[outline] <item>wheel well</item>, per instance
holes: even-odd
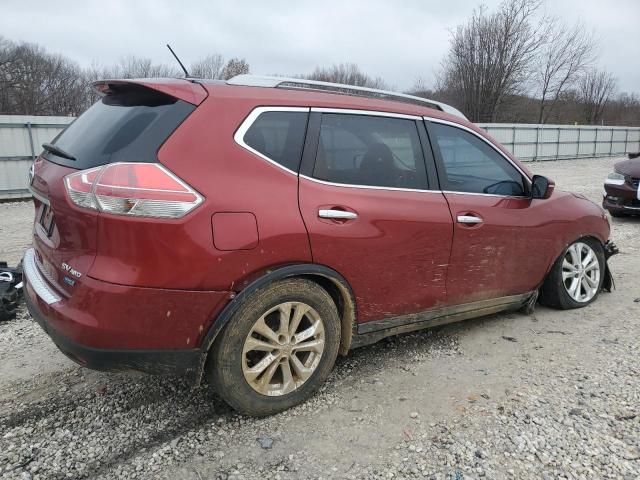
[[[563,291],[562,284],[566,281],[561,271],[563,270],[562,263],[569,246],[579,242],[589,244],[591,248],[595,251],[597,256],[602,255],[604,262],[603,268],[600,274],[600,283],[596,293],[588,300],[589,304],[595,297],[602,288],[610,292],[613,285],[613,281],[607,265],[607,258],[605,249],[605,245],[598,236],[587,234],[574,237],[565,242],[559,254],[554,259],[548,270],[540,287],[540,301],[543,305],[564,310],[564,309],[575,308],[579,307],[582,300],[576,301],[575,297],[571,294],[567,297]],[[596,252],[598,244],[600,247],[600,253]]]
[[[593,235],[583,235],[567,242],[563,247],[561,251],[556,258],[556,260],[561,257],[569,245],[579,241],[590,240],[596,243],[602,247],[604,252],[604,243],[597,237]]]
[[[604,243],[600,239],[595,236],[591,235],[582,235],[566,242],[562,247],[560,251],[556,256],[552,258],[551,262],[548,267],[543,279],[543,282],[550,273],[554,265],[558,260],[565,252],[568,246],[575,242],[587,239],[594,241],[601,245],[604,250]]]
[[[591,235],[585,235],[576,240],[589,239],[594,241],[601,245],[604,249],[604,242],[601,241],[598,237]]]
[[[196,385],[200,384],[209,362],[209,353],[220,331],[226,327],[243,298],[260,288],[264,288],[270,282],[284,279],[299,278],[313,281],[328,293],[336,305],[341,321],[341,337],[339,349],[339,354],[346,355],[350,348],[356,327],[356,303],[350,287],[340,274],[325,266],[313,264],[295,264],[282,267],[264,274],[253,281],[250,285],[239,292],[236,296],[223,310],[209,328],[203,339],[200,347],[201,353],[201,359],[196,376]]]
[[[342,356],[348,353],[356,326],[355,317],[356,319],[356,309],[355,302],[349,288],[341,282],[322,275],[308,274],[303,275],[299,275],[298,278],[304,278],[318,284],[331,296],[338,310],[341,321],[341,339],[339,352]]]

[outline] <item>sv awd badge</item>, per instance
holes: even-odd
[[[77,278],[79,278],[83,275],[81,273],[74,269],[69,265],[68,264],[63,262],[61,266],[64,271]]]

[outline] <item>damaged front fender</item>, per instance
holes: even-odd
[[[602,290],[607,292],[611,292],[615,287],[615,283],[609,266],[608,261],[610,257],[619,253],[619,248],[610,240],[605,243],[603,247],[605,256],[605,268],[603,281],[602,286]]]

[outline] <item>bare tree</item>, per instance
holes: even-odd
[[[148,58],[132,56],[128,56],[123,58],[115,65],[109,68],[104,68],[103,71],[105,78],[139,78],[162,77],[178,77],[183,75],[182,70],[175,67],[160,63],[155,65],[152,60]]]
[[[422,92],[433,92],[433,89],[429,87],[428,83],[423,76],[417,76],[412,87],[407,93],[416,94]]]
[[[105,66],[95,63],[83,70],[74,62],[63,56],[49,53],[39,45],[27,43],[14,43],[0,35],[0,114],[67,115],[79,115],[99,98],[92,85],[95,81],[107,79],[167,77],[183,77],[183,72],[175,66],[162,63],[155,63],[149,58],[130,56],[122,58],[117,64]],[[236,75],[249,72],[249,66],[245,59],[233,58],[226,63],[221,55],[213,54],[201,59],[192,65],[192,74],[208,78],[229,78]]]
[[[361,71],[357,65],[353,63],[342,63],[326,67],[316,67],[312,73],[303,77],[309,80],[316,80],[358,86],[373,88],[383,89],[387,88],[386,84],[382,78],[378,77],[372,77]]]
[[[0,95],[0,113],[53,115],[57,114],[72,115],[80,113],[85,105],[82,73],[78,65],[59,55],[50,54],[36,44],[25,43],[15,44],[5,41],[0,46],[0,83],[2,87]]]
[[[163,77],[168,78],[184,76],[182,70],[175,67],[160,63],[155,65],[151,59],[141,57],[129,56],[121,58],[117,64],[108,66],[101,65],[94,62],[91,66],[85,69],[83,73],[85,100],[86,108],[99,99],[99,96],[92,86],[94,82],[101,80],[110,79]]]
[[[527,20],[535,11],[538,3],[528,0],[507,0],[494,15],[488,15],[484,10],[474,13],[474,19],[460,28],[453,36],[450,57],[454,54],[454,61],[448,63],[432,89],[419,79],[412,90],[414,94],[448,103],[464,111],[475,121],[500,121],[533,123],[538,120],[541,97],[545,101],[543,121],[572,124],[576,122],[636,125],[640,122],[640,100],[637,95],[622,94],[614,98],[615,80],[612,74],[578,66],[580,62],[567,53],[577,30],[549,37],[542,50],[535,48],[536,42],[530,38],[544,34],[546,27],[528,25]],[[91,86],[94,81],[104,79],[166,76],[171,77],[182,76],[182,72],[172,65],[158,64],[147,58],[126,57],[114,65],[94,65],[85,69],[63,56],[50,53],[36,44],[18,43],[0,37],[0,114],[78,115],[99,97]],[[339,64],[326,67],[318,67],[311,73],[300,77],[376,88],[387,88],[382,79],[362,72],[356,64]],[[214,54],[204,58],[192,65],[192,74],[212,78],[227,78],[250,71],[246,60],[234,58],[225,63],[223,57]],[[540,65],[550,66],[546,79],[546,94],[534,97],[527,93],[525,75],[533,73],[531,59],[539,54]],[[578,81],[570,73],[579,70]],[[549,56],[555,48],[558,59]],[[539,77],[530,74],[529,78],[539,81]],[[569,65],[563,64],[562,59],[567,59]]]
[[[635,126],[640,125],[640,96],[634,93],[621,93],[614,99],[609,102],[606,109],[606,117],[605,122],[611,125],[621,125]]]
[[[583,109],[583,119],[588,124],[595,124],[601,120],[604,110],[616,87],[616,79],[611,73],[591,68],[582,78],[579,85],[579,99]]]
[[[563,92],[575,85],[579,77],[595,58],[595,45],[592,34],[587,33],[583,25],[577,23],[573,28],[569,28],[555,19],[551,19],[549,24],[534,77],[539,95],[539,106],[538,123],[545,123],[556,105]]]
[[[459,97],[463,112],[473,121],[494,121],[499,106],[506,96],[519,93],[538,53],[542,44],[546,22],[534,23],[534,17],[540,6],[540,0],[505,0],[494,14],[488,14],[483,6],[475,11],[471,19],[464,25],[459,26],[453,34],[449,53],[445,60],[439,82],[442,90],[452,91]]]
[[[223,74],[225,63],[223,56],[219,54],[212,54],[203,58],[192,64],[189,70],[190,75],[200,78],[217,79],[223,78]]]
[[[10,93],[14,85],[15,81],[11,74],[11,65],[15,60],[15,47],[13,43],[1,36],[0,37],[0,113],[10,111]]]
[[[84,69],[83,73],[83,77],[85,89],[86,104],[87,108],[98,100],[100,96],[93,86],[93,83],[97,81],[118,78],[115,66],[106,67],[94,61],[90,67]]]
[[[14,49],[14,44],[10,41],[1,36],[0,37],[0,69],[5,67],[14,60],[15,55],[13,51]]]
[[[237,75],[245,74],[249,74],[249,65],[245,59],[233,58],[228,61],[223,70],[222,75],[223,79],[227,80]]]

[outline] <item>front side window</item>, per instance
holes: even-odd
[[[337,183],[370,186],[419,189],[426,189],[426,177],[424,161],[416,124],[414,120],[377,116],[346,114],[323,114],[322,118],[319,143],[313,174],[314,178]]]
[[[244,135],[243,140],[248,146],[270,159],[294,172],[298,172],[305,137],[305,133],[308,114],[303,112],[271,111],[267,111],[260,114]]]
[[[485,142],[467,131],[448,125],[432,123],[430,132],[435,135],[442,159],[443,164],[439,172],[440,183],[443,190],[458,192],[479,193],[512,196],[522,196],[526,194],[525,182],[521,173],[508,161]]]

